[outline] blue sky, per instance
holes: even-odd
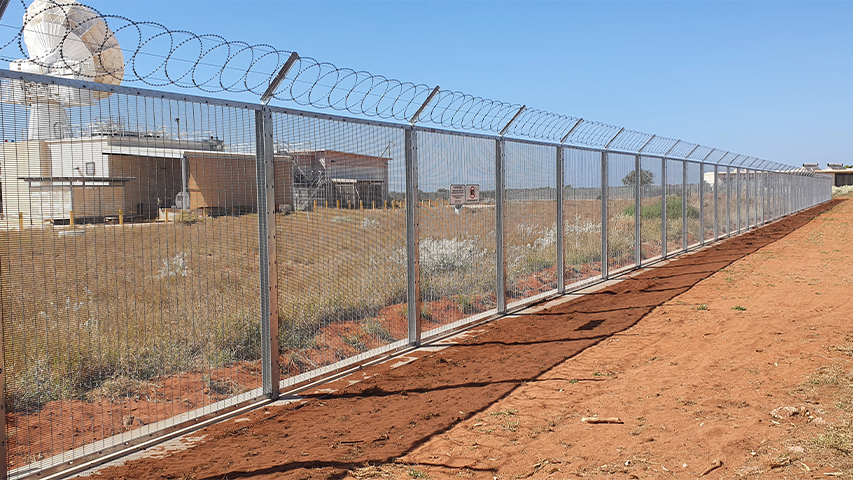
[[[795,165],[805,162],[853,162],[849,140],[853,131],[853,28],[853,2],[607,2],[514,2],[384,1],[380,2],[202,1],[93,1],[85,2],[107,13],[162,23],[173,29],[219,34],[227,39],[269,44],[341,66],[528,106],[557,113],[571,115]],[[10,9],[2,24],[19,26],[21,6]]]

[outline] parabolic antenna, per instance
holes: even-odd
[[[117,39],[102,17],[87,7],[73,0],[35,0],[28,7],[23,18],[23,38],[30,58],[12,61],[9,70],[41,74],[78,80],[86,80],[111,85],[120,85],[124,71],[124,60]],[[70,107],[92,105],[111,93],[62,86],[14,82],[3,86],[0,96],[0,101],[25,105],[31,107],[28,134],[28,139],[52,139],[61,138],[64,127],[69,124],[63,107]],[[13,89],[12,84],[21,87]]]

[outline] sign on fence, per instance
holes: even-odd
[[[456,205],[475,204],[479,203],[480,195],[480,191],[479,184],[472,184],[468,185],[460,184],[450,184],[450,205]]]

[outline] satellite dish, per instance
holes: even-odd
[[[27,9],[23,18],[23,38],[30,58],[10,62],[10,70],[47,75],[78,80],[86,80],[109,85],[120,85],[124,72],[123,55],[116,38],[102,17],[87,7],[73,0],[35,0]],[[22,89],[5,85],[0,94],[0,101],[31,106],[28,133],[28,139],[61,139],[68,122],[64,107],[87,106],[107,97],[111,93],[63,86],[15,82]]]

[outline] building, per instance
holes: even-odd
[[[214,138],[199,140],[177,140],[155,132],[132,132],[115,123],[86,129],[86,133],[71,137],[2,143],[0,159],[0,207],[6,219],[21,215],[34,225],[46,222],[63,224],[69,222],[73,211],[75,221],[104,221],[123,213],[125,219],[142,221],[160,217],[165,209],[175,208],[205,215],[239,214],[257,211],[257,189],[255,155],[229,152],[221,140]],[[283,149],[274,153],[276,211],[310,208],[314,203],[345,208],[367,208],[383,206],[388,197],[388,163],[391,159],[323,149],[288,152]]]
[[[826,169],[818,172],[834,176],[833,177],[833,186],[838,187],[849,185],[853,185],[853,168],[845,168],[843,164],[828,164]]]

